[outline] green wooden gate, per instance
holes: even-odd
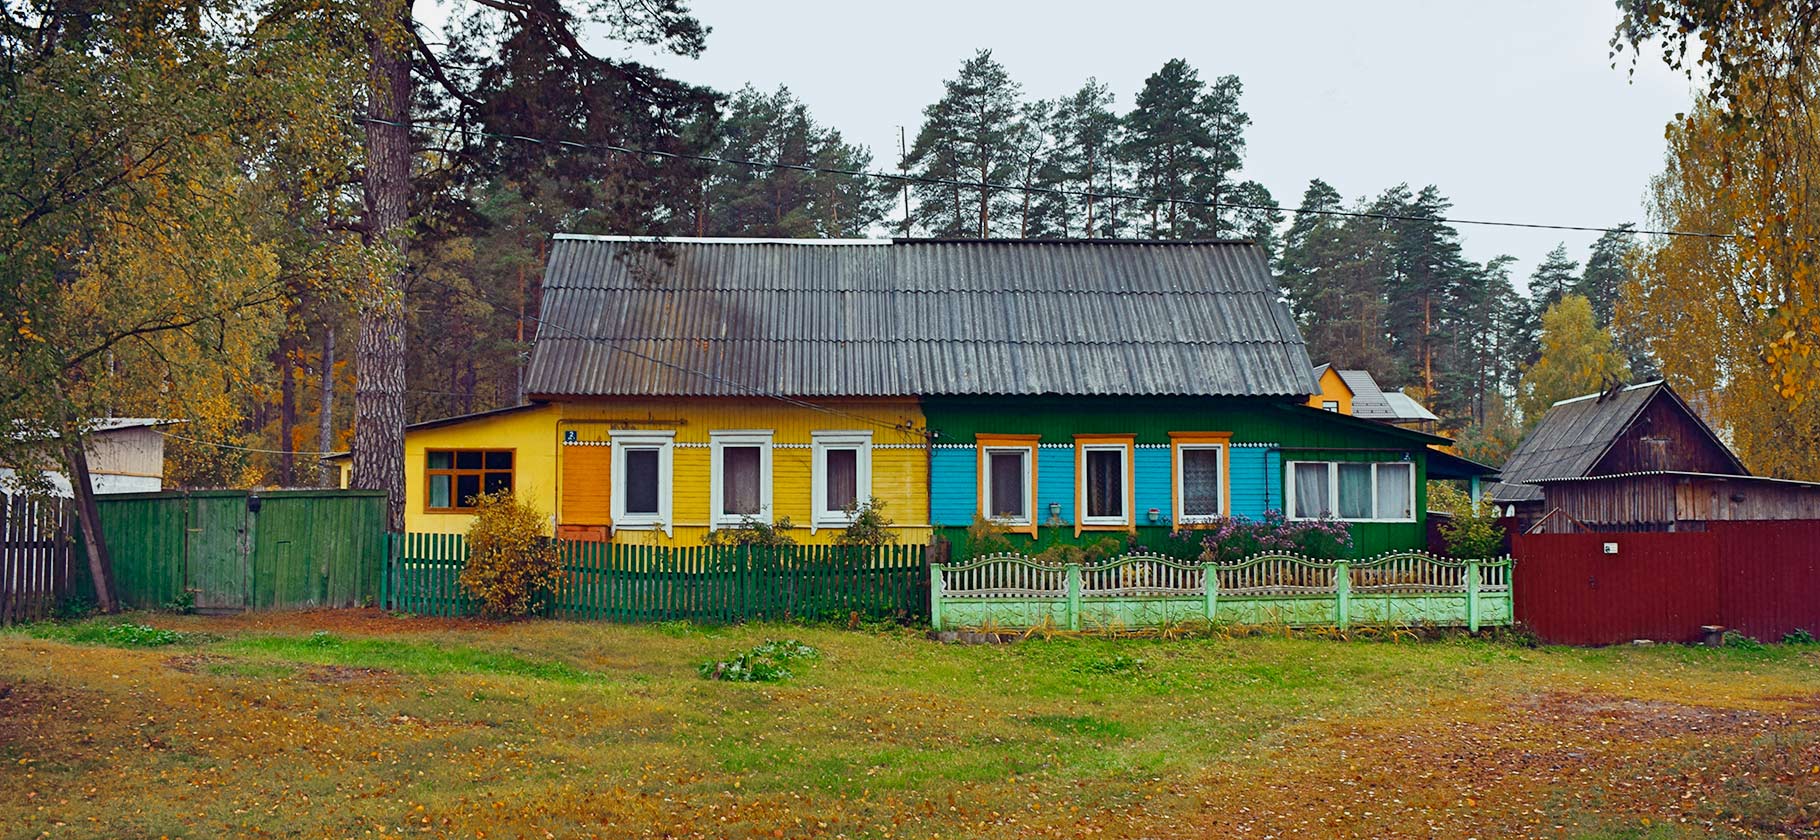
[[[380,601],[386,556],[385,493],[377,491],[315,490],[252,491],[222,490],[110,495],[96,500],[122,604],[133,608],[157,608],[189,598],[198,611],[221,612],[255,609],[356,606]],[[81,585],[93,592],[85,578]]]

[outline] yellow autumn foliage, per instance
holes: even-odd
[[[1755,120],[1736,120],[1704,102],[1668,126],[1666,169],[1653,180],[1647,203],[1653,227],[1738,235],[1655,237],[1645,242],[1633,259],[1633,280],[1619,303],[1617,317],[1629,330],[1644,338],[1670,383],[1690,397],[1754,472],[1786,478],[1820,479],[1820,272],[1820,197],[1810,186],[1820,175],[1820,127],[1807,110],[1776,104],[1811,98],[1820,88],[1811,78],[1797,81],[1758,79],[1738,90],[1763,105]]]
[[[545,533],[545,518],[532,503],[518,500],[507,492],[475,496],[476,517],[467,534],[468,557],[458,580],[468,595],[481,603],[484,615],[495,618],[523,616],[559,593],[563,566],[554,542]]]

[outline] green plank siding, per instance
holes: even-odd
[[[1232,507],[1235,514],[1255,518],[1284,506],[1284,462],[1295,460],[1360,461],[1413,461],[1416,471],[1415,523],[1352,523],[1355,557],[1426,545],[1426,442],[1430,437],[1400,429],[1261,398],[1197,398],[931,397],[924,400],[924,414],[937,444],[970,445],[978,434],[1038,434],[1042,444],[1073,444],[1076,434],[1134,434],[1137,445],[1170,443],[1170,432],[1230,432],[1235,446],[1230,450]],[[977,483],[973,449],[938,448],[932,463],[931,488],[932,513],[939,535],[953,542],[957,558],[971,555],[964,528],[973,519]],[[1038,523],[1048,520],[1048,501],[1063,500],[1062,524],[1039,526],[1036,538],[1014,535],[1010,539],[1016,551],[1037,551],[1059,542],[1079,544],[1104,541],[1107,532],[1072,533],[1073,468],[1070,450],[1039,449]],[[1139,448],[1137,455],[1136,544],[1155,547],[1167,541],[1168,525],[1147,525],[1147,509],[1157,507],[1166,522],[1172,516],[1167,450]]]

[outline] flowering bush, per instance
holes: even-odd
[[[1200,560],[1217,562],[1232,562],[1263,552],[1290,552],[1315,557],[1337,557],[1349,551],[1352,545],[1351,533],[1345,522],[1330,518],[1314,520],[1288,520],[1281,511],[1270,510],[1259,521],[1243,517],[1226,517],[1218,520],[1209,527],[1193,532],[1200,535],[1201,552]]]

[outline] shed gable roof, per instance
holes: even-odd
[[[759,393],[795,396],[1093,395],[1305,396],[1317,390],[1302,338],[1256,245],[1244,242],[809,240],[665,240],[558,236],[546,271],[542,315],[527,378],[527,392],[541,396],[729,396]]]
[[[1740,475],[1748,472],[1683,400],[1664,382],[1656,381],[1629,386],[1615,391],[1586,395],[1554,403],[1516,448],[1502,469],[1502,482],[1492,488],[1492,498],[1499,503],[1534,501],[1544,498],[1537,482],[1587,476],[1643,411],[1657,398],[1672,400],[1736,465]]]

